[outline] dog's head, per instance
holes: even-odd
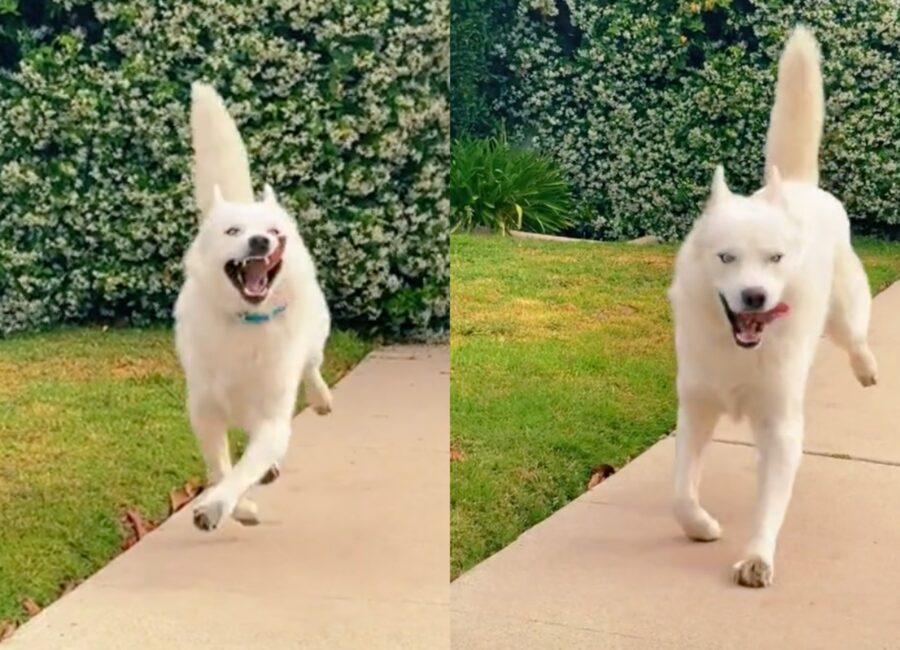
[[[765,189],[750,197],[733,194],[726,184],[723,168],[719,166],[715,171],[709,200],[698,224],[697,249],[704,274],[710,281],[722,308],[722,314],[731,328],[736,345],[752,349],[761,343],[764,328],[775,319],[786,316],[790,308],[785,299],[785,291],[798,267],[803,253],[803,243],[799,224],[789,213],[782,182],[776,168],[769,169]]]
[[[215,188],[213,201],[186,258],[187,273],[218,301],[239,309],[263,304],[283,280],[283,270],[304,248],[295,224],[279,203],[272,188],[266,184],[263,201],[251,203],[233,203],[224,199],[219,188]]]

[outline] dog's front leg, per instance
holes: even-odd
[[[201,398],[192,398],[189,404],[189,409],[192,427],[198,440],[207,471],[208,489],[212,489],[228,475],[232,467],[226,420],[214,404]],[[233,518],[246,526],[258,524],[256,503],[247,498],[242,498],[237,503],[232,513]],[[195,525],[202,530],[210,530],[220,523],[218,519],[212,520],[202,513],[195,512],[194,521]]]
[[[712,541],[721,537],[721,526],[699,503],[699,489],[704,451],[712,438],[714,427],[720,416],[720,409],[699,396],[695,395],[682,394],[680,399],[676,437],[675,496],[673,507],[674,515],[689,538],[699,541]]]
[[[262,478],[270,468],[277,465],[282,459],[287,449],[290,436],[290,419],[284,422],[272,421],[265,421],[251,433],[249,443],[239,462],[213,487],[202,494],[194,511],[195,524],[200,518],[205,525],[200,527],[206,529],[214,529],[222,519],[233,514],[236,506],[246,492]]]
[[[802,455],[803,419],[802,404],[780,418],[761,418],[752,422],[759,450],[758,485],[759,497],[754,534],[748,547],[746,557],[734,566],[734,578],[738,584],[751,587],[765,587],[772,583],[774,575],[774,559],[777,537],[783,522],[792,493],[794,480]]]

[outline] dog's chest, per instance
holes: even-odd
[[[193,348],[200,353],[193,355],[193,367],[189,373],[190,390],[202,390],[216,401],[234,424],[240,425],[243,420],[271,416],[292,405],[297,391],[304,359],[300,358],[297,336],[292,336],[286,322],[260,324],[239,324],[229,329],[195,339],[199,349]]]
[[[240,385],[248,383],[264,386],[271,382],[270,377],[283,374],[282,368],[285,364],[285,358],[287,350],[278,348],[267,341],[261,341],[254,344],[232,348],[223,354],[215,355],[211,360],[215,367],[214,371],[217,376],[232,378],[232,383]]]
[[[247,325],[237,327],[238,335],[234,337],[220,353],[212,356],[211,360],[217,367],[217,374],[224,374],[230,377],[243,378],[261,384],[271,383],[271,376],[284,376],[286,367],[300,362],[296,357],[296,345],[279,324],[269,323],[263,325]]]
[[[797,368],[803,365],[804,351],[797,349],[791,350],[773,337],[764,343],[765,349],[753,351],[740,350],[720,356],[718,365],[708,367],[708,389],[716,395],[725,412],[737,419],[752,414],[768,411],[772,404],[779,403],[788,392],[793,393],[798,379]]]

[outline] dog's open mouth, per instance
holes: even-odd
[[[755,348],[761,341],[762,333],[766,325],[779,318],[787,315],[790,307],[785,303],[781,302],[768,311],[751,311],[735,312],[731,310],[725,298],[720,293],[719,297],[724,310],[732,328],[734,340],[738,346],[745,348]]]
[[[286,240],[280,237],[276,248],[265,256],[258,256],[252,255],[228,261],[223,270],[245,300],[253,304],[258,304],[266,298],[269,290],[281,269]]]

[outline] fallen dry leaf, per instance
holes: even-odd
[[[41,607],[31,598],[26,598],[22,604],[23,607],[30,617],[36,616],[41,611]]]
[[[450,460],[451,462],[463,460],[464,456],[461,450],[452,446],[450,449]]]
[[[60,597],[65,595],[69,593],[75,589],[80,583],[79,581],[74,581],[74,580],[64,584],[62,588],[60,593]]]
[[[126,509],[124,517],[126,524],[131,528],[131,535],[122,542],[122,550],[127,550],[140,540],[155,527],[152,523],[148,522],[142,517],[140,513],[133,509]]]
[[[145,535],[151,531],[153,527],[151,524],[144,520],[140,513],[132,509],[126,510],[126,518],[131,525],[134,533],[138,540],[142,539]]]
[[[0,641],[8,639],[14,633],[17,628],[17,624],[12,621],[0,621]]]
[[[601,464],[592,469],[588,483],[587,489],[592,489],[598,485],[604,480],[615,473],[615,468],[607,464]]]
[[[174,489],[169,493],[170,507],[170,514],[173,514],[182,508],[200,493],[201,489],[201,485],[197,482],[193,480],[188,480],[183,487]]]

